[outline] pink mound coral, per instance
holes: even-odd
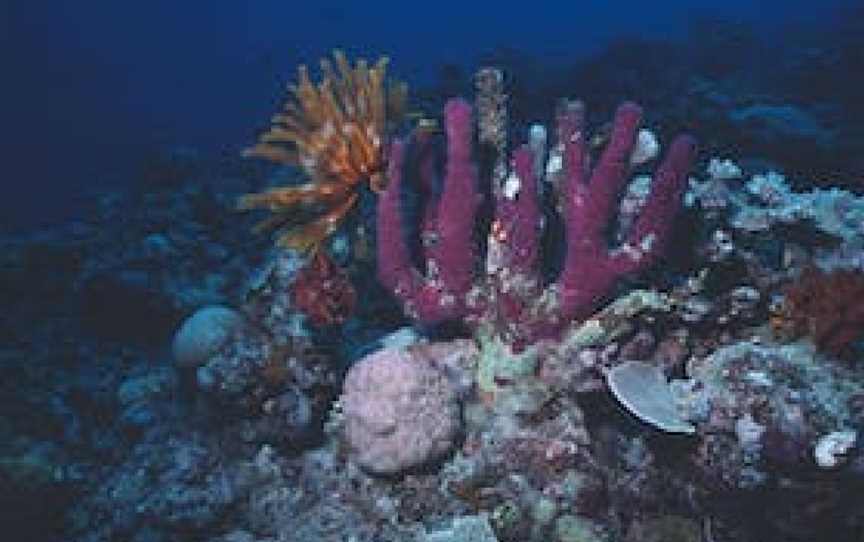
[[[345,435],[353,460],[366,470],[376,474],[391,475],[415,468],[440,458],[452,449],[461,431],[461,410],[456,390],[443,373],[422,356],[405,350],[386,349],[374,353],[357,362],[349,371],[344,384],[342,402],[345,421]]]

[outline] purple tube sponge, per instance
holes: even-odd
[[[403,235],[404,223],[401,201],[403,157],[403,142],[397,141],[391,146],[388,173],[388,187],[379,200],[377,221],[379,278],[405,305],[407,312],[421,321],[434,322],[465,316],[465,298],[473,283],[472,273],[477,255],[473,240],[473,232],[476,212],[480,202],[476,170],[471,157],[473,133],[471,107],[465,100],[450,100],[445,107],[445,122],[447,138],[447,161],[443,192],[436,213],[427,213],[424,222],[424,235],[432,240],[424,253],[428,267],[424,276],[413,264]]]
[[[692,137],[683,135],[676,138],[653,179],[651,193],[623,245],[612,249],[608,247],[605,235],[617,211],[618,197],[629,180],[630,158],[634,149],[642,112],[639,106],[628,102],[620,106],[616,114],[610,140],[593,170],[589,167],[586,138],[582,130],[574,132],[564,144],[565,185],[563,190],[567,241],[567,254],[563,270],[556,283],[560,296],[560,316],[565,320],[588,317],[620,277],[640,271],[655,262],[667,245],[676,213],[680,207],[688,172],[696,153],[696,143]]]
[[[539,272],[541,254],[539,250],[543,215],[538,199],[540,181],[533,151],[525,145],[513,152],[509,174],[493,190],[495,209],[488,239],[484,276],[473,276],[478,251],[474,244],[474,229],[480,195],[476,170],[471,159],[472,137],[471,107],[463,100],[452,100],[446,105],[447,165],[441,197],[425,210],[423,219],[425,275],[413,265],[406,242],[401,196],[403,179],[403,144],[397,140],[391,148],[388,187],[378,202],[379,270],[380,280],[405,304],[407,314],[427,323],[460,318],[476,325],[491,325],[512,344],[522,344],[547,336],[556,336],[570,320],[587,318],[610,295],[617,281],[654,263],[668,244],[675,215],[680,207],[688,172],[696,153],[695,141],[687,135],[676,138],[654,176],[651,193],[620,247],[609,248],[606,235],[617,214],[619,196],[629,180],[631,162],[643,110],[633,103],[624,103],[617,111],[609,141],[593,168],[584,127],[584,109],[579,101],[570,103],[557,116],[558,156],[562,164],[559,171],[547,171],[547,180],[558,188],[566,235],[566,256],[561,274],[549,285],[542,284]]]

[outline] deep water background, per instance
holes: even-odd
[[[567,66],[625,35],[684,40],[690,22],[702,16],[728,18],[758,28],[763,38],[783,43],[785,28],[827,20],[853,1],[723,1],[494,3],[490,2],[353,2],[303,3],[267,0],[252,2],[170,2],[162,0],[138,3],[95,0],[87,2],[3,2],[0,8],[0,59],[3,67],[0,94],[3,196],[0,211],[3,226],[25,226],[75,216],[94,187],[128,183],[147,154],[162,149],[188,148],[207,154],[233,154],[251,141],[282,95],[285,82],[293,79],[297,63],[314,63],[334,47],[369,56],[390,54],[393,73],[416,88],[435,84],[444,66],[461,67],[468,72],[490,51],[511,50],[533,61],[537,68]]]

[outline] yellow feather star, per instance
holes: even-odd
[[[257,225],[256,229],[279,232],[278,244],[306,251],[316,247],[325,239],[334,233],[358,200],[358,189],[363,181],[368,181],[372,189],[377,192],[384,188],[385,145],[387,126],[402,114],[407,92],[405,84],[386,84],[385,78],[388,59],[382,56],[371,68],[364,59],[351,66],[343,52],[336,50],[334,54],[335,66],[326,58],[321,61],[321,81],[316,84],[311,81],[306,66],[298,67],[298,83],[289,87],[290,94],[281,112],[273,116],[269,129],[261,135],[255,145],[243,152],[244,156],[262,158],[281,164],[301,166],[312,181],[302,186],[278,187],[265,192],[243,196],[238,203],[240,210],[267,209],[275,214]]]

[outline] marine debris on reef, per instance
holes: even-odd
[[[321,61],[322,80],[316,84],[311,81],[306,66],[298,67],[298,84],[290,86],[291,96],[255,145],[244,152],[244,156],[262,158],[279,164],[300,166],[312,181],[305,185],[274,188],[266,192],[243,196],[238,204],[241,209],[267,209],[275,214],[257,225],[258,230],[279,232],[278,243],[283,246],[305,250],[312,248],[334,233],[358,199],[358,188],[367,181],[373,190],[380,191],[384,185],[385,154],[388,128],[403,113],[406,90],[405,84],[388,83],[386,79],[387,58],[382,56],[373,67],[361,59],[352,67],[343,52],[336,50],[334,54],[335,68],[326,58]]]

